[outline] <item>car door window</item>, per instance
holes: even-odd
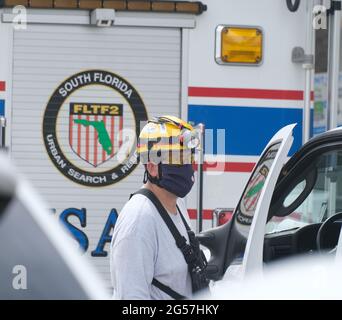
[[[299,202],[297,208],[292,208],[287,214],[281,217],[273,216],[266,226],[266,233],[278,232],[295,228],[309,224],[319,223],[324,221],[331,216],[342,211],[342,150],[335,150],[321,154],[315,161],[310,164],[302,177],[300,172],[298,172],[298,181],[292,189],[287,194],[282,204],[284,208],[290,208],[292,204],[296,202],[306,187],[306,182],[305,177],[314,172],[316,178],[312,188],[304,200]]]
[[[306,180],[303,180],[299,182],[294,189],[292,189],[288,196],[285,199],[283,204],[285,207],[289,207],[293,202],[297,200],[300,195],[304,190],[306,185]]]

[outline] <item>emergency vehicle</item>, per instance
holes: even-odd
[[[298,123],[293,132],[294,140],[290,154],[297,150],[310,135],[312,107],[314,38],[312,25],[314,1],[253,0],[170,1],[120,0],[0,0],[0,114],[7,126],[3,130],[4,144],[13,161],[49,204],[49,210],[66,225],[75,239],[75,246],[81,246],[108,283],[110,278],[108,255],[111,236],[118,214],[130,195],[142,185],[143,168],[137,164],[134,143],[141,128],[148,118],[168,114],[178,116],[195,124],[203,123],[205,129],[203,141],[204,155],[198,155],[198,180],[187,200],[188,213],[199,231],[213,226],[213,212],[224,213],[235,207],[258,157],[269,140],[281,127],[293,123]]]

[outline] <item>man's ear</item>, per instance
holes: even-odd
[[[158,177],[158,165],[155,164],[151,162],[148,162],[146,166],[147,171],[149,172],[150,176],[154,177]]]

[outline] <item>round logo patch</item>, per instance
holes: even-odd
[[[63,82],[52,95],[45,110],[43,122],[43,133],[45,146],[50,158],[58,170],[70,180],[83,185],[94,187],[110,185],[119,181],[132,172],[137,165],[136,143],[140,128],[148,119],[146,108],[140,96],[134,87],[123,78],[111,72],[100,70],[89,70],[74,75]]]

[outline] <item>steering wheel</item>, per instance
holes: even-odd
[[[335,222],[342,219],[342,212],[339,212],[337,213],[326,220],[320,227],[317,234],[316,242],[318,251],[322,253],[322,252],[325,248],[324,247],[324,241],[327,233],[331,228]],[[336,250],[335,249],[329,252],[331,253]],[[342,220],[341,222],[342,225]]]

